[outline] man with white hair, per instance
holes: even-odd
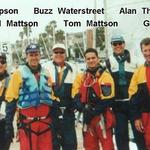
[[[52,57],[52,62],[47,62],[49,63],[45,64],[45,68],[52,74],[52,87],[54,92],[54,96],[59,100],[54,107],[52,115],[53,121],[53,149],[55,150],[59,150],[61,146],[63,150],[76,150],[77,148],[77,141],[75,129],[75,117],[74,112],[72,108],[72,97],[71,99],[72,84],[74,80],[76,72],[70,63],[69,63],[65,61],[66,57],[66,49],[63,43],[58,43],[53,46],[52,51],[53,52]]]

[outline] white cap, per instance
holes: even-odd
[[[65,45],[61,43],[58,43],[54,45],[52,49],[53,51],[57,48],[63,49],[65,51],[66,50]]]

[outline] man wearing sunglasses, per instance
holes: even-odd
[[[54,96],[58,98],[60,102],[55,105],[53,109],[52,115],[53,119],[53,149],[55,150],[59,150],[62,146],[62,150],[76,150],[77,148],[77,141],[75,129],[75,117],[74,112],[72,108],[72,97],[71,99],[72,84],[74,80],[76,72],[75,67],[71,64],[65,61],[66,59],[66,49],[63,43],[58,43],[53,46],[52,51],[52,62],[48,62],[45,66],[48,71],[52,74],[52,87],[54,92]]]
[[[18,125],[20,145],[20,150],[52,150],[51,120],[52,122],[50,111],[51,113],[52,99],[52,94],[51,81],[49,73],[44,68],[43,69],[39,63],[40,59],[40,49],[38,45],[36,44],[29,44],[25,50],[26,54],[26,64],[25,64],[21,66],[13,73],[9,83],[6,95],[6,100],[11,103],[12,102],[17,102],[17,106],[19,115],[19,120]]]
[[[136,131],[133,120],[131,117],[130,112],[130,107],[128,91],[130,81],[135,69],[138,67],[138,59],[132,55],[132,58],[130,52],[126,49],[125,48],[125,42],[124,38],[120,35],[113,35],[111,39],[111,44],[113,51],[113,55],[109,57],[109,58],[106,62],[107,67],[110,72],[111,73],[115,83],[115,104],[113,108],[116,118],[115,137],[118,150],[129,150],[129,134],[128,121],[130,121],[134,137],[135,142],[139,150],[143,150],[144,148],[144,140],[143,135]]]
[[[9,150],[10,145],[14,136],[14,132],[12,122],[14,114],[14,112],[10,113],[9,112],[8,110],[15,107],[14,106],[11,102],[10,104],[6,103],[6,107],[5,109],[6,115],[4,119],[4,117],[1,113],[0,116],[0,149],[3,150]],[[3,101],[4,103],[5,99],[5,95],[9,80],[9,75],[7,71],[7,64],[6,57],[5,53],[0,53],[0,108]]]

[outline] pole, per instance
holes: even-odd
[[[84,52],[86,50],[86,46],[88,45],[86,45],[85,32],[82,32],[83,42]]]
[[[55,29],[54,24],[52,24],[53,32],[53,44],[54,46],[56,42],[55,39]]]
[[[39,35],[41,36],[44,46],[44,47],[46,51],[48,57],[50,60],[50,57],[48,51],[48,50],[44,41],[44,39],[42,35],[42,34]]]
[[[104,28],[105,36],[105,44],[106,54],[106,58],[108,58],[108,28],[106,27]],[[104,18],[106,22],[108,20],[107,13],[107,4],[106,0],[103,0],[105,13],[104,14]]]
[[[27,45],[29,45],[29,26],[27,26]]]
[[[19,62],[20,65],[21,63],[21,59],[19,55],[19,54],[16,49],[16,45],[14,45],[14,49],[18,58]]]
[[[84,55],[82,50],[78,42],[76,42],[77,45],[79,49],[81,54],[83,57],[84,59]]]
[[[93,30],[93,48],[96,48],[96,27],[94,27]],[[96,0],[94,2],[94,7],[96,10],[97,6]],[[94,21],[96,21],[96,14],[94,14]]]
[[[69,57],[68,46],[68,45],[67,32],[66,34],[65,32],[65,42],[66,52],[66,56]]]

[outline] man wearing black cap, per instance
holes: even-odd
[[[52,101],[52,92],[50,75],[48,73],[45,69],[43,69],[39,63],[40,59],[40,50],[38,45],[36,44],[30,44],[26,49],[26,58],[27,62],[26,64],[19,67],[13,74],[11,79],[10,80],[9,85],[7,91],[6,98],[8,102],[17,101],[17,105],[19,112],[19,120],[18,124],[20,144],[20,149],[23,150],[52,150],[52,146],[51,125],[51,116],[50,116]]]
[[[7,102],[6,104],[6,109],[5,107],[6,116],[2,116],[4,115],[0,114],[0,149],[3,150],[9,150],[10,145],[14,136],[14,132],[12,123],[14,115],[14,112],[13,112],[10,114],[8,110],[14,108],[14,107],[13,103],[8,104]],[[5,53],[0,53],[0,108],[3,101],[4,103],[5,99],[5,93],[8,85],[9,79],[9,74],[7,72],[7,66],[6,57]]]
[[[130,81],[135,69],[138,67],[138,60],[133,54],[131,58],[131,55],[129,51],[125,49],[125,42],[124,38],[120,35],[113,35],[111,39],[111,44],[113,51],[113,55],[109,57],[109,58],[106,62],[106,64],[108,68],[111,73],[115,83],[115,104],[113,109],[116,117],[115,137],[118,150],[129,150],[129,137],[128,122],[130,119],[131,126],[133,131],[134,137],[135,142],[139,150],[143,150],[144,148],[144,140],[143,135],[137,132],[134,125],[133,119],[131,118],[130,111],[130,107],[128,91]]]
[[[54,45],[52,49],[53,53],[52,57],[53,61],[46,64],[45,65],[46,69],[52,74],[52,85],[54,93],[54,96],[58,98],[60,101],[53,110],[53,115],[52,113],[54,127],[53,128],[53,149],[56,150],[60,150],[60,147],[62,147],[62,150],[76,150],[77,148],[77,141],[75,129],[75,117],[74,112],[72,108],[72,100],[71,96],[72,86],[73,80],[74,82],[76,72],[74,67],[69,63],[65,61],[66,57],[66,49],[63,43],[58,43]]]

